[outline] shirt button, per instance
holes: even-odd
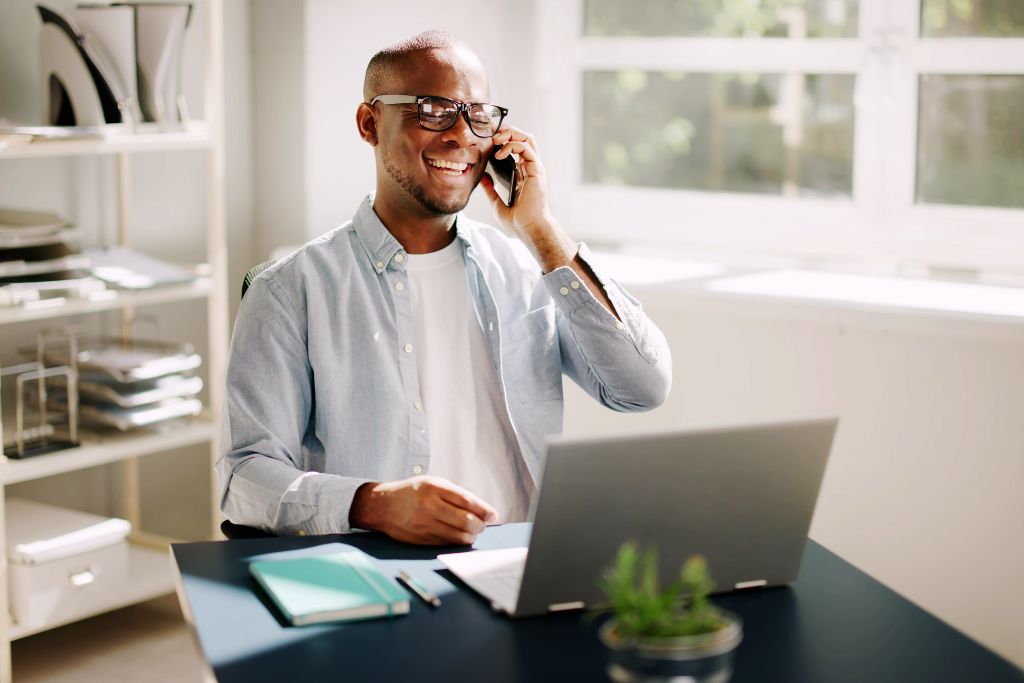
[[[406,353],[411,353],[413,349],[413,347],[411,344],[407,343],[408,344],[405,344],[403,348]]]
[[[405,289],[405,285],[401,282],[397,282],[395,286],[396,290],[400,292],[404,290]]]
[[[306,531],[301,529],[299,530],[298,531],[298,536],[306,536]]]
[[[375,265],[378,270],[379,270],[383,269],[384,265],[383,261],[378,260]]]
[[[573,280],[570,285],[572,289],[579,289],[580,285],[579,281]]]
[[[620,330],[624,329],[624,323],[620,321],[617,321],[615,325],[616,329]]]
[[[559,291],[563,296],[568,295],[569,291],[569,288],[562,286]]]
[[[394,256],[396,262],[400,263],[404,262],[404,255],[401,253],[399,253]]]
[[[413,404],[414,409],[418,412],[422,410],[422,406],[420,402],[416,400]]]
[[[423,471],[423,467],[419,465],[415,465],[412,470],[414,474],[418,475],[422,473]]]

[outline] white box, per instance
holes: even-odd
[[[131,528],[127,521],[94,515],[20,499],[9,499],[6,504],[9,593],[12,617],[20,625],[31,629],[64,622],[99,611],[122,591],[128,578],[128,545],[125,539]]]

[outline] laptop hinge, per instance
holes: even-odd
[[[582,601],[573,601],[575,602],[570,602],[550,604],[548,607],[548,612],[554,612],[572,610],[579,610],[585,608],[585,603]]]

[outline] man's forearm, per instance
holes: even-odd
[[[621,319],[609,297],[589,267],[578,255],[578,248],[557,221],[550,217],[541,222],[527,227],[524,232],[529,236],[528,245],[545,274],[568,265],[584,283],[597,300],[618,319]]]

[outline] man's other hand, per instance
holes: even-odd
[[[417,476],[412,478],[393,482],[363,484],[356,492],[350,510],[350,524],[354,527],[382,532],[399,541],[425,545],[472,544],[487,523],[497,521],[497,512],[487,503],[469,491],[442,478],[427,476]]]

